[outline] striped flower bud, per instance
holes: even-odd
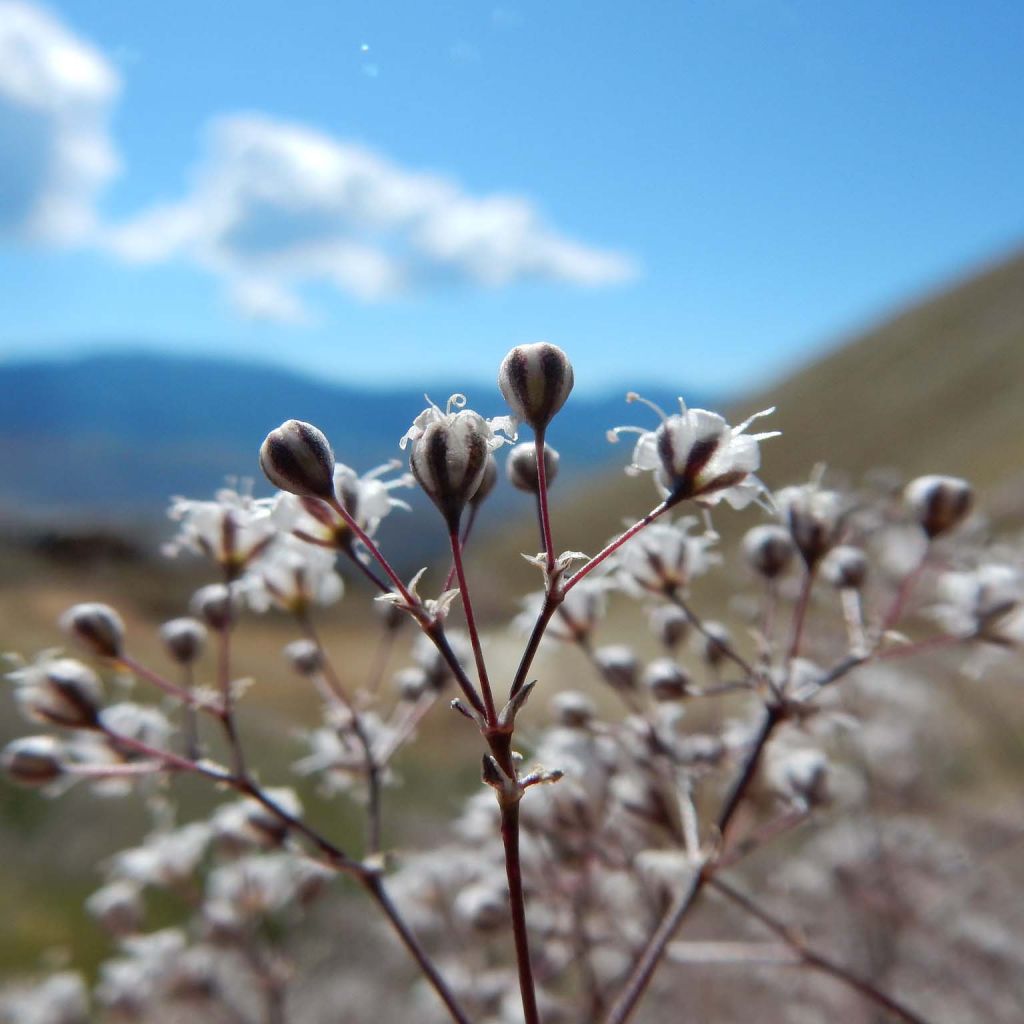
[[[54,737],[43,735],[18,738],[6,746],[0,758],[0,764],[7,775],[15,782],[22,785],[34,787],[47,785],[61,776],[64,772],[61,746]]]
[[[930,475],[918,478],[910,482],[905,491],[905,499],[915,517],[930,539],[955,528],[969,514],[973,501],[973,489],[966,480],[948,476]]]
[[[573,388],[574,378],[573,368],[564,351],[556,346],[545,342],[516,346],[506,356],[499,369],[498,385],[506,401],[518,418],[531,426],[535,432],[542,433],[555,415],[563,406]]]
[[[496,461],[491,454],[487,461],[485,469],[479,485],[469,501],[471,507],[476,508],[480,506],[494,490],[498,479],[498,470]]]
[[[58,658],[41,662],[13,674],[17,685],[16,698],[21,709],[29,719],[63,727],[87,729],[96,727],[102,694],[100,681],[95,672],[82,662],[69,658]]]
[[[160,628],[160,636],[169,655],[178,664],[189,665],[201,655],[207,636],[206,627],[196,619],[187,617],[167,621]]]
[[[536,446],[532,443],[528,442],[514,446],[509,454],[506,464],[506,470],[509,481],[518,489],[528,493],[537,494],[539,490],[539,476],[537,471]],[[556,450],[544,444],[544,463],[546,482],[549,487],[557,474],[560,458]]]
[[[773,580],[783,573],[789,565],[795,552],[794,545],[789,533],[784,527],[772,524],[766,524],[754,527],[748,531],[744,537],[742,546],[744,555],[752,568],[767,580]]]
[[[596,712],[595,706],[588,696],[578,691],[567,691],[556,694],[551,703],[557,723],[565,728],[578,729],[586,728],[594,719]]]
[[[107,658],[118,658],[123,654],[124,640],[124,625],[118,613],[108,605],[100,603],[82,603],[74,606],[64,613],[59,622],[60,627],[81,645],[92,653]]]
[[[594,654],[594,660],[604,680],[615,689],[626,691],[635,689],[637,684],[638,664],[636,656],[630,647],[613,644],[598,648]]]
[[[293,669],[301,676],[312,676],[320,672],[323,666],[323,656],[320,647],[312,640],[302,638],[289,643],[284,647],[283,652]]]
[[[660,658],[651,662],[644,671],[643,681],[654,700],[660,702],[682,700],[688,695],[691,684],[690,676],[672,658]]]
[[[649,623],[652,631],[664,646],[671,650],[678,646],[688,635],[690,628],[690,619],[682,609],[674,605],[666,604],[655,607],[649,614]]]
[[[814,569],[823,557],[838,541],[843,525],[843,510],[840,495],[833,491],[821,489],[814,483],[783,488],[776,494],[775,499],[783,521],[788,528],[792,539],[809,569]]]
[[[867,557],[861,549],[847,545],[841,545],[834,548],[822,561],[821,570],[824,577],[831,585],[840,590],[847,589],[859,590],[864,584],[868,569]]]
[[[205,622],[208,627],[218,631],[224,630],[233,624],[237,609],[238,601],[231,589],[223,584],[209,584],[196,591],[191,600],[191,607],[196,616]]]
[[[331,500],[335,497],[334,478],[334,454],[326,437],[319,429],[308,423],[292,419],[270,432],[261,447],[259,457],[260,468],[271,483],[280,489],[297,495]]]

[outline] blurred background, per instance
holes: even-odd
[[[74,0],[63,3],[0,2],[0,647],[27,654],[59,642],[54,618],[75,599],[106,599],[124,610],[146,653],[151,625],[179,613],[203,574],[194,563],[160,561],[169,496],[209,497],[228,478],[252,478],[265,432],[291,416],[321,425],[342,461],[362,471],[399,455],[397,441],[424,403],[460,390],[486,416],[505,412],[493,380],[502,355],[515,344],[550,339],[573,357],[578,388],[549,437],[564,459],[555,518],[565,547],[591,549],[653,502],[649,483],[622,476],[629,449],[606,444],[607,427],[645,420],[624,392],[744,414],[777,404],[763,475],[771,487],[805,479],[818,461],[854,481],[870,469],[964,474],[978,485],[987,514],[1004,530],[1024,521],[1024,82],[1024,7],[1011,1],[822,4],[806,0],[697,0],[636,5],[605,2],[244,2],[151,4]],[[51,805],[0,782],[0,972],[20,972],[67,953],[88,964],[103,954],[78,902],[97,883],[96,863],[138,831],[129,814],[103,835],[71,828],[96,812],[75,793],[59,823]],[[529,508],[507,493],[489,507],[478,544],[531,586],[516,553],[536,548]],[[442,534],[418,497],[413,519],[387,521],[383,544],[409,572],[440,550]],[[312,715],[312,699],[296,711],[284,679],[254,688],[250,728],[269,736],[281,711]],[[359,628],[367,616],[355,583],[331,634],[355,666],[371,660]],[[272,620],[250,644],[250,666],[271,664],[288,631]],[[995,712],[1008,765],[1024,763],[1004,714],[1021,716],[1019,702]],[[507,587],[480,585],[492,622],[514,609]],[[4,693],[2,739],[25,731]],[[452,785],[473,788],[475,769]]]

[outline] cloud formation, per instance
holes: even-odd
[[[528,199],[512,195],[472,196],[443,176],[404,169],[372,150],[298,125],[255,114],[220,118],[211,127],[206,155],[193,176],[192,190],[175,203],[156,206],[108,232],[107,244],[126,260],[149,263],[179,258],[204,268],[225,280],[236,306],[248,315],[297,323],[309,316],[297,291],[306,282],[324,283],[363,300],[379,300],[409,291],[451,283],[495,288],[527,280],[551,280],[593,287],[628,280],[636,271],[628,257],[581,244],[551,229]]]
[[[115,69],[96,48],[77,38],[55,18],[39,8],[22,2],[0,2],[0,179],[0,236],[58,244],[77,242],[88,236],[96,223],[95,202],[100,191],[117,172],[118,161],[108,130],[109,114],[121,88]]]

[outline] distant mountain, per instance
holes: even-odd
[[[289,417],[304,419],[320,426],[332,440],[339,459],[362,471],[401,455],[396,443],[423,405],[423,390],[443,404],[449,391],[445,386],[373,390],[335,385],[267,365],[147,354],[114,353],[69,360],[0,363],[0,506],[9,518],[26,515],[58,522],[69,517],[143,519],[163,510],[170,495],[209,496],[229,475],[257,477],[256,452],[267,431]],[[625,407],[622,393],[594,398],[576,396],[551,432],[569,476],[600,466],[612,456],[604,436],[608,427],[622,421]],[[470,395],[485,415],[506,412],[497,389]],[[654,387],[652,397],[671,403],[674,394]]]

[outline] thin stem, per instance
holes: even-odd
[[[235,775],[243,779],[247,777],[247,772],[244,754],[237,728],[234,712],[234,699],[231,683],[231,624],[229,622],[217,631],[218,641],[218,686],[221,697],[220,719],[231,753]]]
[[[763,752],[773,732],[784,717],[782,709],[779,705],[770,704],[766,708],[760,725],[744,762],[729,791],[716,820],[717,829],[724,840],[728,829],[757,772]]]
[[[562,601],[562,594],[549,590],[545,596],[545,600],[539,613],[526,646],[522,655],[510,689],[510,697],[515,697],[526,683],[527,677],[547,627]]]
[[[458,1003],[455,997],[414,934],[410,930],[399,912],[392,902],[379,876],[374,873],[363,878],[363,886],[380,908],[399,937],[417,963],[426,978],[445,1005],[456,1024],[470,1024],[470,1020]]]
[[[794,611],[791,628],[791,636],[786,660],[791,663],[799,655],[802,644],[803,632],[807,616],[811,592],[813,588],[815,577],[814,569],[807,568],[804,575],[796,607]]]
[[[605,1020],[605,1024],[625,1024],[634,1011],[646,991],[671,939],[694,904],[705,880],[705,869],[702,865],[694,872],[687,885],[675,898],[639,957],[623,990],[612,1006]]]
[[[548,504],[548,488],[546,475],[545,454],[545,432],[542,428],[535,433],[535,453],[538,485],[537,498],[541,535],[545,553],[547,570],[549,576],[553,574],[555,567],[555,558]]]
[[[513,799],[498,798],[501,809],[501,831],[505,855],[506,874],[508,882],[516,957],[525,1024],[539,1024],[540,1020],[537,1005],[535,987],[531,965],[519,847],[519,793]]]
[[[564,585],[562,589],[563,596],[627,541],[656,520],[672,506],[667,499],[661,503],[607,545],[603,549],[580,568]]]
[[[755,677],[755,669],[743,656],[738,653],[730,642],[710,631],[706,625],[679,592],[676,587],[666,593],[670,601],[684,612],[693,626],[708,640],[716,644],[723,654],[737,665],[749,680]]]
[[[188,706],[210,712],[215,710],[208,704],[197,697],[191,692],[166,679],[162,676],[144,665],[128,654],[124,653],[116,659],[115,664],[125,669],[134,675],[144,680]]]
[[[372,742],[366,731],[362,718],[341,682],[311,618],[306,614],[298,616],[300,624],[307,637],[317,648],[322,668],[321,672],[330,692],[349,714],[353,731],[362,750],[367,780],[367,851],[372,854],[381,851],[382,812],[381,805],[381,771],[373,750]]]
[[[931,542],[929,539],[917,564],[904,578],[889,608],[883,618],[879,628],[879,632],[882,636],[893,627],[901,618],[912,591],[926,568],[931,551]]]
[[[328,503],[345,521],[356,537],[379,564],[405,602],[411,607],[416,607],[418,603],[369,535],[363,530],[344,506],[337,498],[331,498]]]
[[[200,755],[198,732],[198,722],[195,706],[190,702],[185,704],[182,713],[182,725],[184,740],[184,751],[186,756],[193,760],[199,759]],[[194,680],[192,664],[185,664],[182,669],[182,687],[190,696],[193,692]]]
[[[893,1014],[906,1024],[928,1024],[924,1019],[876,987],[869,981],[857,975],[844,966],[809,948],[801,937],[792,928],[757,904],[752,899],[719,878],[709,878],[709,884],[735,905],[757,920],[793,950],[803,963],[834,978],[880,1007]]]
[[[370,582],[375,587],[383,593],[391,593],[391,590],[386,583],[379,578],[368,565],[361,560],[351,545],[348,545],[343,548],[344,553],[348,556],[358,569]]]
[[[478,510],[480,506],[477,504],[470,504],[465,526],[462,530],[461,539],[463,549],[464,551],[477,516]],[[456,575],[456,571],[454,561],[448,572],[442,591],[450,590]]]
[[[487,724],[494,729],[497,725],[497,713],[487,671],[464,570],[461,548],[461,543],[457,530],[452,530],[449,536],[461,598],[474,655],[484,705]]]

